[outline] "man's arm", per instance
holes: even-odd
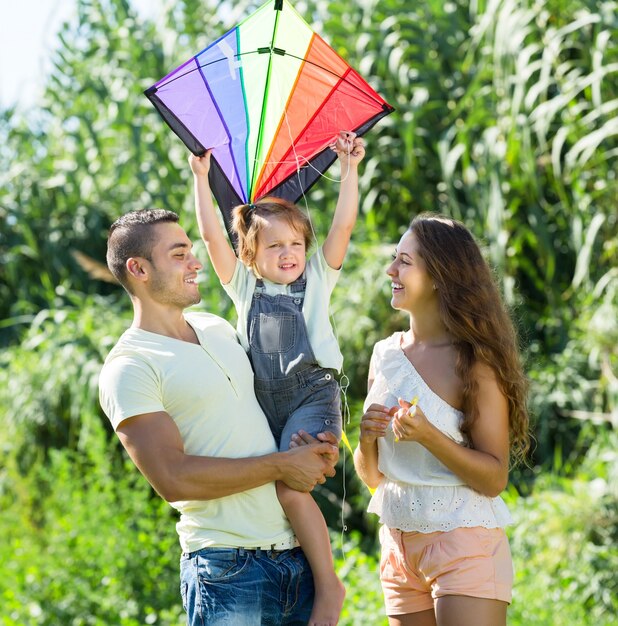
[[[325,476],[334,476],[333,445],[326,443],[321,443],[294,449],[290,451],[240,459],[205,457],[185,454],[181,436],[173,419],[164,411],[134,416],[123,421],[117,428],[117,434],[132,460],[159,495],[169,502],[185,500],[210,500],[249,490],[279,479],[297,491],[310,491],[316,484],[325,482]]]

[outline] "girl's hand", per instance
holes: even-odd
[[[382,405],[372,403],[362,417],[360,427],[360,444],[369,444],[373,443],[380,437],[384,437],[388,426],[392,418],[392,416],[397,410],[396,406],[390,409]]]
[[[203,155],[198,157],[191,153],[188,159],[191,169],[193,173],[196,177],[208,176],[209,171],[210,167],[210,159],[212,150],[207,150]]]
[[[356,166],[365,156],[364,140],[351,131],[340,131],[336,140],[330,147],[337,155],[343,167],[352,165]]]
[[[415,441],[422,444],[423,440],[431,429],[431,425],[421,408],[415,403],[411,403],[399,398],[399,404],[401,408],[395,412],[393,419],[393,430],[396,441]]]

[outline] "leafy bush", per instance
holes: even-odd
[[[346,540],[341,543],[341,537],[333,536],[332,541],[334,548],[341,544],[342,556],[336,559],[336,566],[339,576],[346,586],[347,593],[340,621],[341,626],[382,626],[387,623],[379,577],[379,551],[368,553],[360,547],[363,541],[362,537],[357,533],[352,533],[346,536]]]
[[[609,624],[616,613],[616,494],[608,486],[618,484],[609,467],[615,462],[618,387],[616,171],[617,47],[616,3],[610,0],[540,0],[536,2],[421,2],[403,9],[399,0],[354,3],[306,1],[301,12],[398,109],[368,136],[368,155],[361,172],[361,215],[332,308],[345,360],[351,418],[347,434],[355,444],[371,346],[406,322],[390,308],[385,266],[391,248],[414,213],[433,208],[463,219],[482,241],[519,319],[533,383],[532,406],[538,443],[534,472],[517,472],[509,501],[518,523],[510,530],[518,579],[510,622],[516,625]],[[103,261],[107,228],[114,218],[130,209],[159,206],[186,213],[182,221],[197,240],[184,150],[140,92],[244,15],[253,2],[220,3],[191,0],[168,4],[158,25],[137,19],[127,0],[77,0],[78,23],[64,27],[43,102],[26,120],[11,110],[0,113],[0,225],[0,553],[0,620],[6,626],[49,624],[176,624],[180,619],[173,515],[126,460],[96,401],[97,375],[104,355],[129,322],[129,302],[117,286],[102,282],[75,260],[74,250]],[[346,558],[336,561],[348,585],[344,624],[384,624],[376,566],[375,518],[364,515],[368,493],[353,474],[350,460],[317,495],[334,530],[344,512]],[[313,188],[307,199],[319,238],[324,236],[334,205],[338,186],[324,183]],[[232,318],[231,306],[207,263],[203,274],[204,309]]]
[[[606,436],[600,435],[574,477],[562,477],[549,472],[538,476],[532,494],[522,499],[512,490],[507,498],[516,522],[509,530],[516,574],[513,604],[510,615],[512,624],[547,626],[570,626],[574,624],[585,626],[610,626],[618,613],[618,581],[614,573],[618,570],[618,450],[616,432]]]
[[[0,406],[3,418],[3,438],[2,453],[13,456],[24,471],[39,461],[45,461],[49,449],[67,448],[81,451],[88,457],[102,430],[111,434],[111,430],[98,405],[98,375],[105,355],[130,321],[101,298],[90,298],[71,294],[72,305],[55,310],[41,310],[29,327],[22,344],[6,348],[0,355]]]
[[[0,529],[0,561],[3,565],[0,586],[1,623],[5,626],[111,625],[138,626],[153,624],[176,626],[180,621],[178,578],[179,547],[171,507],[152,493],[149,486],[129,461],[122,467],[113,467],[102,457],[95,463],[85,461],[83,456],[64,450],[53,450],[46,465],[39,464],[25,476],[14,468],[5,468],[2,478]]]

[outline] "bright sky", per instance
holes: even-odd
[[[32,105],[47,73],[51,69],[50,54],[58,44],[57,34],[63,22],[71,19],[75,12],[76,0],[0,0],[2,7],[2,17],[0,21],[0,109],[15,104],[22,108],[26,108]],[[143,14],[152,16],[159,5],[158,0],[132,0],[132,4]]]
[[[73,7],[73,0],[23,0],[11,1],[3,0],[3,15],[0,21],[0,105],[4,107],[18,103],[26,105],[33,101],[37,86],[49,65],[46,59],[55,42],[55,35],[63,21],[70,17]]]

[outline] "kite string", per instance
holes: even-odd
[[[347,565],[347,558],[345,547],[345,534],[348,530],[345,517],[347,494],[347,446],[343,445],[342,474],[342,490],[340,547],[344,563]],[[300,174],[301,165],[299,156],[296,151],[295,143],[288,117],[287,106],[284,110],[284,118],[288,131],[290,141],[296,164],[296,173],[306,212],[314,238],[317,242],[317,236],[312,219],[308,201],[304,191]],[[343,398],[342,417],[342,424],[343,434],[347,444],[347,427],[350,422],[350,412],[347,394],[349,380],[342,363],[339,384]],[[329,310],[329,316],[337,343],[339,343],[339,336],[335,318]],[[332,181],[342,183],[350,173],[350,162],[348,158],[346,174],[339,180],[330,178],[321,173],[319,175]],[[313,167],[309,161],[305,158],[309,166]],[[319,263],[324,261],[318,257]]]
[[[297,169],[297,175],[299,176],[299,171],[303,166],[307,166],[316,171],[319,175],[321,177],[332,182],[341,183],[347,179],[350,171],[350,165],[348,161],[345,175],[338,179],[329,177],[313,165],[310,160],[303,156],[296,154],[293,143],[292,146],[295,156],[295,160],[283,161],[260,161],[261,165],[295,164]],[[253,159],[253,164],[257,163],[259,159]],[[304,162],[304,165],[300,165],[301,158]],[[299,177],[299,184],[301,185],[301,193],[302,191],[302,185]],[[287,110],[285,115],[287,119]]]
[[[349,172],[349,163],[348,165],[348,169],[345,176],[340,179],[332,178],[323,173],[317,168],[305,157],[299,155],[299,160],[302,159],[305,161],[305,165],[318,172],[320,177],[335,183],[340,183],[345,181]],[[260,163],[264,165],[269,164],[275,165],[282,164],[296,164],[298,168],[299,161],[260,161]],[[253,164],[259,161],[258,159],[253,159]]]

